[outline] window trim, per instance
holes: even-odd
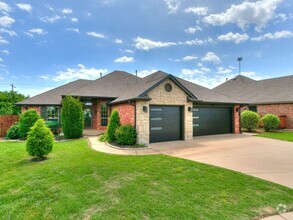
[[[46,116],[45,120],[48,121],[55,121],[59,122],[60,118],[60,107],[58,106],[46,106]],[[57,113],[57,118],[53,117],[55,118],[48,118],[48,109],[50,108],[54,108],[58,110],[54,113]]]
[[[107,125],[108,127],[108,123],[109,111],[107,103],[100,103],[100,126],[106,127]],[[106,108],[106,110],[102,111],[102,106],[105,106]],[[106,120],[106,124],[105,126],[103,122],[102,121],[102,120]],[[103,115],[103,113],[106,113],[106,116]]]

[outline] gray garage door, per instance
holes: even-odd
[[[193,136],[210,135],[221,134],[232,133],[232,126],[233,128],[232,119],[232,108],[230,107],[202,107],[194,106],[193,109]]]
[[[176,106],[150,106],[150,143],[168,141],[181,140],[182,138],[182,107]]]

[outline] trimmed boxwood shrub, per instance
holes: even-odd
[[[67,96],[63,99],[62,104],[61,116],[62,122],[62,130],[66,138],[79,138],[82,136],[84,123],[82,107],[82,103],[77,99],[70,96]]]
[[[30,155],[36,157],[43,158],[49,154],[52,151],[53,145],[54,140],[53,135],[49,128],[44,123],[43,119],[39,119],[31,129],[31,131],[29,132],[26,144],[26,149],[29,154]]]
[[[53,134],[58,134],[59,128],[59,122],[57,121],[46,121],[45,123],[49,129],[50,129]]]
[[[136,143],[136,132],[135,128],[131,125],[130,124],[128,125],[124,125],[117,128],[115,134],[116,138],[116,142],[119,144],[124,145],[135,145]]]
[[[266,115],[262,117],[262,123],[265,130],[265,131],[274,130],[278,128],[281,122],[278,116],[277,116],[273,114],[266,114]]]
[[[106,135],[108,141],[111,142],[115,142],[116,140],[115,132],[118,127],[120,127],[121,123],[120,125],[120,118],[119,113],[117,109],[115,109],[114,111],[113,109],[112,115],[111,113],[109,124],[107,128]]]
[[[36,110],[31,109],[24,112],[20,115],[19,126],[20,139],[21,138],[26,139],[31,127],[35,124],[38,119],[40,119],[40,117]]]
[[[15,124],[11,126],[7,132],[6,138],[9,139],[19,139],[20,137],[19,127],[19,123],[15,123]]]
[[[256,113],[252,111],[246,110],[245,111],[241,113],[241,126],[242,128],[246,128],[249,132],[250,131],[253,129],[257,128],[258,125],[260,120],[260,116]]]

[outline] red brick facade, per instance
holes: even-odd
[[[22,106],[21,108],[21,112],[26,112],[24,111],[32,109],[36,110],[39,115],[41,114],[41,107],[39,106],[28,106],[26,107]]]
[[[101,123],[101,104],[106,103],[107,103],[107,100],[96,100],[98,101],[93,101],[93,105],[92,122],[92,127],[93,129],[102,130],[106,130],[107,128],[107,126],[102,126]],[[108,106],[108,120],[110,116],[110,109]]]
[[[268,104],[266,105],[258,105],[257,108],[257,112],[262,116],[269,113],[274,114],[278,116],[286,116],[286,128],[288,128],[293,129],[293,104]]]
[[[18,121],[19,117],[18,115],[0,115],[0,137],[4,137],[11,126],[12,125],[16,122]]]
[[[120,119],[121,124],[123,125],[128,124],[135,125],[135,106],[134,108],[135,103],[123,103],[125,104],[116,105],[111,108],[113,109],[117,109],[119,113]]]
[[[239,112],[236,110],[240,108],[240,106],[238,105],[234,105],[234,133],[236,134],[240,134],[241,130],[240,132],[240,121]]]

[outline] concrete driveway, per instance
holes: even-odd
[[[192,160],[225,168],[237,171],[260,178],[280,184],[288,187],[293,188],[293,143],[289,142],[251,136],[251,135],[244,134],[236,135],[231,134],[227,135],[220,135],[196,137],[191,141],[186,142],[184,141],[166,142],[151,144],[150,146],[154,149],[168,155]]]

